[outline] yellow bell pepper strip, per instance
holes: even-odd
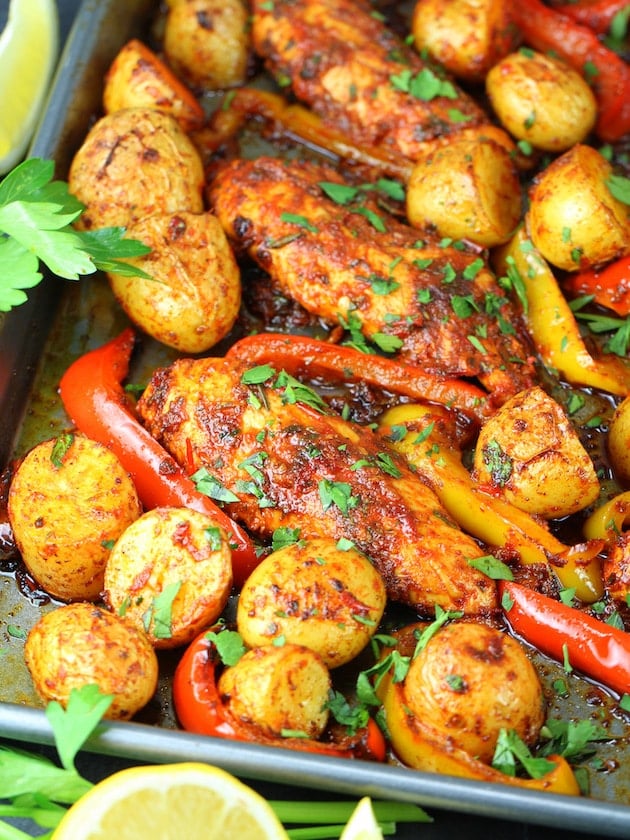
[[[434,772],[481,781],[502,783],[527,789],[579,796],[581,791],[571,767],[563,757],[554,754],[547,759],[556,766],[548,774],[536,779],[526,779],[507,775],[475,758],[464,750],[447,744],[444,735],[410,712],[406,698],[404,681],[394,682],[389,672],[379,683],[377,694],[382,703],[389,736],[392,747],[398,758],[405,764],[416,769],[428,772]]]
[[[530,334],[545,365],[555,370],[571,384],[593,387],[616,395],[625,396],[630,392],[630,369],[615,355],[599,356],[596,360],[588,351],[580,332],[578,324],[549,266],[527,237],[522,226],[510,241],[495,252],[494,267],[497,272],[506,275],[516,270],[524,286],[528,304],[525,318]]]
[[[603,584],[598,556],[604,545],[604,539],[594,539],[576,546],[566,546],[534,518],[505,500],[484,492],[473,480],[463,463],[461,453],[439,422],[435,422],[437,408],[407,403],[390,409],[381,416],[379,431],[387,436],[392,445],[425,477],[445,508],[464,530],[490,546],[504,548],[517,553],[523,564],[544,564],[550,566],[564,588],[574,588],[578,598],[586,603],[593,603],[603,596]],[[395,433],[396,427],[407,430],[401,435]]]
[[[384,172],[404,182],[408,181],[413,165],[411,161],[390,152],[382,146],[371,148],[362,147],[349,143],[344,134],[323,123],[320,117],[299,104],[289,104],[282,96],[272,92],[244,86],[226,96],[223,107],[217,110],[210,121],[209,130],[195,135],[195,141],[204,145],[210,144],[216,148],[239,131],[250,118],[259,118],[272,125],[274,134],[280,134],[333,154],[338,158]],[[204,144],[204,136],[209,140]]]
[[[588,539],[602,539],[608,541],[614,541],[630,524],[630,491],[626,491],[615,496],[610,500],[594,510],[585,521],[582,528],[584,536]]]

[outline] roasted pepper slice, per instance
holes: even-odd
[[[461,453],[448,437],[440,431],[439,423],[432,422],[431,408],[408,404],[391,409],[381,417],[380,431],[387,435],[392,445],[417,467],[420,474],[428,477],[434,491],[446,509],[464,530],[491,546],[506,548],[517,553],[524,564],[550,564],[564,588],[575,587],[576,595],[585,602],[590,603],[602,598],[603,586],[598,556],[604,544],[603,538],[573,547],[565,546],[549,531],[526,512],[522,511],[507,501],[484,492],[472,479],[462,460]],[[399,426],[408,429],[403,436],[392,435],[392,428]]]
[[[109,447],[117,456],[132,478],[144,507],[148,509],[160,506],[182,506],[200,511],[211,517],[228,535],[232,550],[233,569],[235,582],[240,585],[259,562],[253,543],[243,529],[231,519],[208,497],[198,491],[192,481],[153,437],[147,432],[134,415],[131,402],[121,385],[127,374],[135,339],[133,330],[129,328],[103,346],[82,356],[73,363],[62,377],[59,390],[66,411],[79,430],[89,437]]]
[[[385,740],[377,724],[371,718],[365,728],[357,731],[354,736],[346,736],[339,742],[322,742],[307,738],[292,737],[282,738],[271,738],[259,729],[236,718],[223,703],[219,694],[216,679],[216,671],[220,663],[219,655],[214,644],[205,630],[187,648],[177,666],[173,681],[173,699],[178,719],[183,728],[190,732],[222,738],[256,743],[330,756],[350,758],[361,758],[383,762],[386,753]]]
[[[521,637],[558,662],[568,661],[570,666],[621,695],[630,693],[630,634],[616,628],[579,610],[573,608],[531,589],[511,581],[500,581],[499,589],[506,616],[513,630]]]
[[[420,367],[373,354],[363,353],[351,347],[334,344],[305,336],[276,333],[261,333],[238,340],[225,355],[255,365],[267,363],[297,376],[334,378],[338,381],[347,382],[363,381],[391,392],[416,399],[443,404],[457,409],[479,421],[490,414],[486,392],[468,382],[451,378],[440,377],[426,372]]]
[[[525,287],[528,305],[525,316],[530,333],[545,365],[556,370],[572,384],[589,386],[625,397],[630,391],[630,369],[624,365],[620,358],[613,355],[603,355],[595,359],[588,351],[579,330],[577,322],[549,266],[527,237],[522,226],[509,243],[498,250],[495,255],[495,267],[498,272],[508,275],[511,265],[516,269]]]

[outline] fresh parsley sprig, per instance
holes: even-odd
[[[41,282],[40,262],[45,264],[51,272],[64,279],[77,280],[79,276],[92,274],[97,270],[111,271],[126,276],[135,276],[151,279],[147,273],[123,260],[149,253],[150,249],[138,240],[124,239],[125,227],[110,227],[92,231],[77,231],[72,226],[86,208],[69,191],[67,182],[54,179],[54,163],[50,160],[31,158],[20,164],[7,174],[0,183],[0,311],[6,312],[27,301],[25,290],[32,288]]]

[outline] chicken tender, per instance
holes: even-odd
[[[433,614],[435,606],[478,614],[494,610],[497,601],[493,582],[467,562],[484,554],[475,541],[456,527],[434,494],[381,436],[349,423],[329,412],[313,391],[267,365],[251,369],[227,359],[180,359],[155,373],[138,405],[139,414],[154,437],[201,482],[205,492],[231,499],[228,512],[255,534],[268,539],[278,527],[296,528],[302,538],[320,537],[347,538],[369,557],[384,578],[389,597]]]

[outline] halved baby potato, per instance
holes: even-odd
[[[8,514],[16,543],[27,569],[41,587],[53,597],[63,600],[97,600],[103,587],[105,567],[113,544],[129,525],[141,515],[141,507],[134,484],[116,456],[105,446],[79,434],[69,434],[42,443],[30,450],[19,464],[11,482],[8,500]]]
[[[44,702],[55,700],[65,707],[72,690],[96,684],[102,693],[113,695],[113,701],[105,715],[108,719],[129,719],[147,704],[156,693],[158,678],[158,663],[156,654],[146,635],[127,620],[101,607],[85,602],[78,602],[60,607],[42,615],[27,636],[24,650],[25,660],[36,690]]]
[[[588,507],[599,495],[600,486],[593,464],[571,423],[559,404],[537,386],[521,392],[510,399],[485,423],[480,432],[474,456],[474,477],[478,483],[490,486],[493,492],[502,493],[508,501],[524,511],[549,519],[563,517]]]
[[[154,215],[135,222],[128,227],[127,235],[142,242],[152,250],[147,255],[128,260],[149,275],[151,279],[109,273],[108,278],[114,295],[131,320],[145,332],[160,342],[184,353],[199,353],[208,350],[228,334],[238,315],[241,299],[240,271],[225,234],[216,217],[209,213],[183,213]]]
[[[334,539],[314,538],[294,543],[270,554],[255,569],[242,587],[237,608],[237,624],[239,632],[250,648],[278,643],[279,639],[309,647],[317,652],[330,669],[345,664],[360,653],[376,631],[386,605],[386,593],[382,578],[365,555],[353,547],[342,549]]]
[[[205,514],[186,508],[168,508],[162,507],[146,512],[119,538],[110,554],[105,571],[104,598],[108,606],[145,631],[155,648],[172,648],[186,644],[219,617],[227,602],[232,584],[231,552],[226,534]]]
[[[226,669],[220,676],[218,686],[223,701],[233,715],[245,722],[257,725],[268,735],[274,737],[291,734],[317,739],[326,726],[329,714],[327,706],[331,684],[329,671],[317,653],[304,646],[287,643],[279,646],[270,645],[251,650],[244,654],[235,665]]]

